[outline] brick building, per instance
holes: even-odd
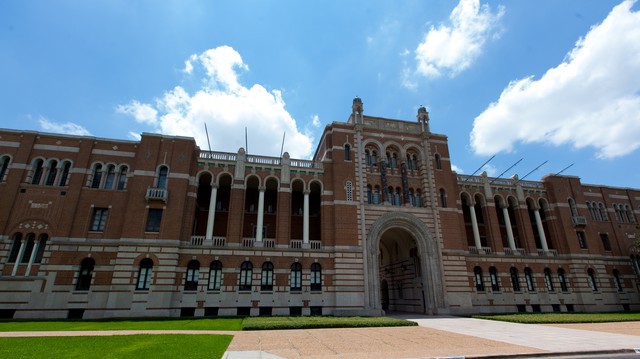
[[[350,119],[326,126],[312,161],[249,154],[201,151],[192,138],[143,133],[140,142],[0,129],[0,316],[6,318],[81,318],[159,316],[381,314],[384,310],[451,314],[529,311],[615,311],[640,309],[638,281],[640,258],[634,247],[640,190],[582,184],[577,176],[545,176],[541,182],[462,175],[452,172],[446,135],[430,133],[427,109],[419,108],[416,121],[400,121],[363,115],[361,99],[355,98]]]

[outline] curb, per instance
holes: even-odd
[[[490,359],[513,358],[559,358],[573,356],[596,355],[621,354],[636,354],[640,353],[640,349],[618,349],[614,350],[588,351],[557,352],[522,354],[491,355],[485,356],[466,356],[460,358],[469,359]]]

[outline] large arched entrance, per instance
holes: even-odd
[[[371,227],[367,240],[368,283],[369,305],[370,309],[432,314],[444,312],[445,306],[440,254],[438,245],[425,224],[413,215],[397,212],[383,214]]]

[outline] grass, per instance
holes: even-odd
[[[24,320],[0,321],[0,332],[7,331],[76,331],[99,330],[216,330],[237,331],[242,330],[242,318],[216,318],[214,319],[164,319],[150,320],[146,319],[134,320],[56,320],[38,321]]]
[[[22,320],[0,321],[0,332],[15,331],[86,331],[93,330],[97,331],[104,330],[223,330],[228,331],[251,330],[293,329],[334,328],[365,327],[413,326],[418,323],[386,317],[342,317],[320,316],[302,316],[298,317],[251,317],[243,318],[176,319],[148,320],[143,319],[135,320],[48,320],[42,321]]]
[[[364,327],[378,327],[401,326],[414,326],[418,323],[386,317],[342,317],[320,316],[312,316],[310,317],[249,317],[244,319],[243,326],[243,330],[263,330],[286,329],[303,329],[326,328],[341,328]]]
[[[9,358],[85,358],[89,357],[112,358],[133,358],[137,359],[150,357],[155,359],[162,358],[221,358],[233,338],[229,335],[129,335],[125,336],[98,336],[64,337],[7,338],[0,338],[0,357]]]
[[[582,323],[622,322],[625,321],[640,321],[640,313],[624,312],[616,313],[525,313],[498,315],[475,315],[473,318],[494,320],[528,324],[559,324]]]

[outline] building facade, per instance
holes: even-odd
[[[379,315],[389,310],[434,314],[567,311],[616,311],[640,309],[640,255],[634,246],[640,209],[640,190],[583,184],[577,176],[548,175],[539,182],[456,174],[451,168],[447,137],[430,132],[428,112],[421,106],[415,122],[364,116],[362,100],[355,98],[349,120],[327,125],[312,160],[278,158],[248,154],[242,148],[236,153],[201,151],[192,138],[143,133],[140,142],[0,129],[0,318],[70,318],[268,315]]]

